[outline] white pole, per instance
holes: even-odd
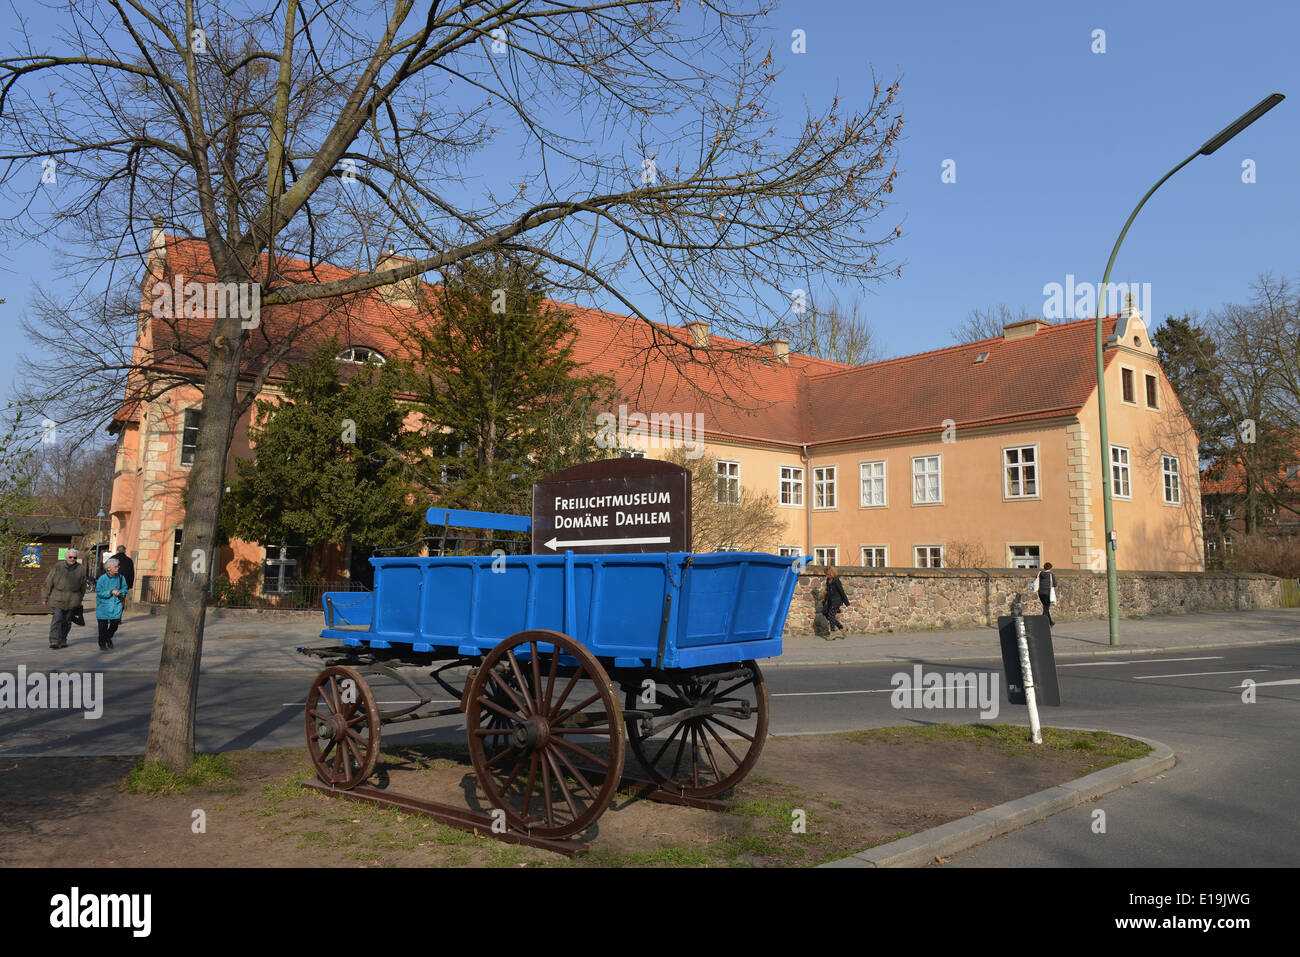
[[[1036,744],[1042,744],[1041,729],[1037,707],[1035,689],[1030,661],[1027,637],[1023,614],[1018,614],[1014,616],[1018,648],[1028,709],[1030,718],[1032,742]]]

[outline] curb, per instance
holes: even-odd
[[[934,862],[936,858],[950,856],[1049,816],[1074,807],[1173,767],[1177,761],[1174,752],[1166,744],[1136,735],[1108,732],[1147,744],[1154,749],[1151,754],[985,810],[918,833],[820,866],[831,868],[918,867]],[[1104,729],[1065,728],[1061,730],[1100,730]]]

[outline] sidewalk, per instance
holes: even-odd
[[[1168,653],[1201,648],[1300,641],[1300,609],[1191,614],[1120,620],[1120,645],[1113,649],[1108,643],[1107,621],[1060,622],[1052,631],[1057,659],[1104,654]],[[53,650],[48,647],[48,616],[0,616],[0,643],[10,636],[7,626],[14,625],[11,639],[0,647],[0,670],[12,670],[22,663],[30,671],[102,671],[157,672],[166,617],[143,614],[127,614],[110,653],[98,650],[93,617],[84,628],[73,627],[67,649]],[[996,629],[978,628],[871,635],[848,635],[844,640],[828,641],[814,637],[788,637],[781,658],[764,660],[764,668],[806,665],[833,665],[904,661],[942,661],[1001,657]],[[284,673],[315,672],[320,661],[295,653],[298,645],[325,644],[318,635],[324,623],[320,614],[293,619],[251,617],[211,619],[206,622],[201,672]]]

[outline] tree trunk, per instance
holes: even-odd
[[[240,317],[236,316],[216,320],[209,342],[209,357],[195,457],[187,488],[187,507],[180,554],[172,589],[145,754],[146,761],[157,761],[171,771],[181,772],[193,762],[195,751],[195,720],[206,600],[213,562],[217,559],[214,545],[225,479],[225,466],[236,399],[241,338]]]

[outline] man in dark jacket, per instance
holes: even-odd
[[[85,569],[78,560],[79,554],[78,549],[68,549],[65,561],[56,566],[47,577],[42,588],[42,603],[50,606],[52,619],[49,634],[50,648],[62,648],[67,646],[67,639],[72,623],[72,615],[82,609],[82,601],[87,585]]]
[[[119,545],[116,550],[115,558],[119,565],[119,572],[126,580],[127,592],[128,596],[133,587],[134,581],[134,566],[133,561],[126,555],[126,547],[123,545]]]

